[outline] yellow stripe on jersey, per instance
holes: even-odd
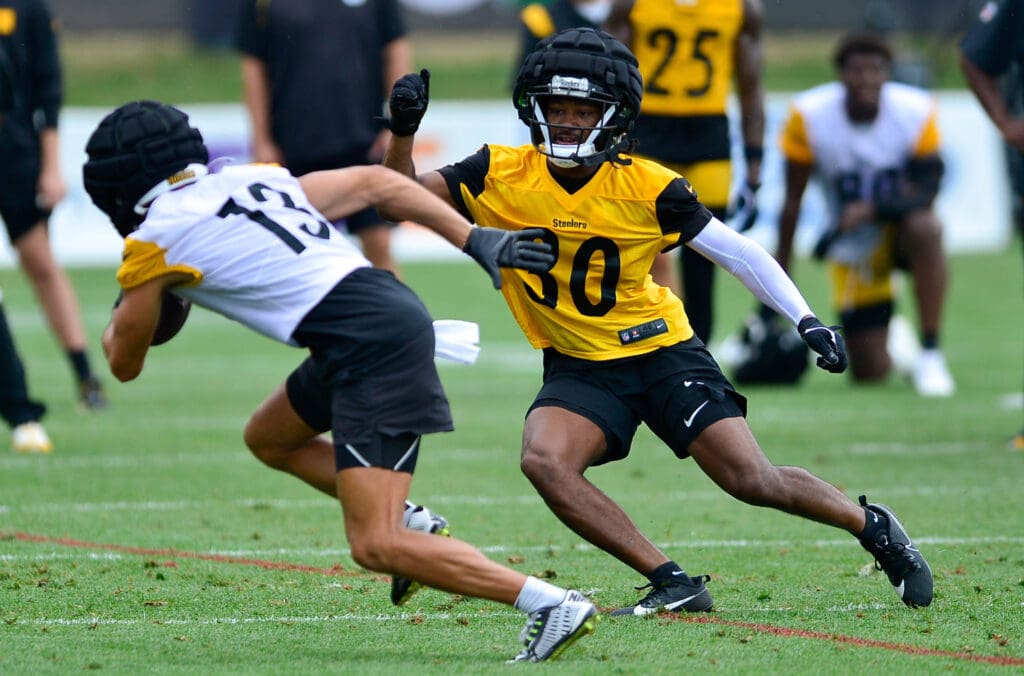
[[[476,224],[510,230],[538,227],[546,230],[545,240],[555,247],[556,261],[551,271],[540,274],[502,268],[503,293],[516,320],[535,349],[551,347],[568,356],[600,361],[642,354],[689,339],[694,334],[680,301],[667,289],[655,284],[648,273],[658,252],[679,244],[679,232],[661,232],[655,200],[678,175],[654,162],[634,158],[633,164],[623,167],[605,162],[587,184],[573,194],[567,193],[551,176],[544,156],[531,147],[490,146],[490,163],[482,191],[477,194],[463,183],[460,194]],[[634,342],[621,338],[619,333],[652,322],[660,331]]]
[[[125,289],[131,289],[159,277],[172,273],[182,273],[188,275],[192,278],[186,285],[195,285],[202,281],[203,275],[199,270],[187,265],[168,265],[165,257],[166,251],[154,243],[143,241],[128,237],[125,241],[125,245],[122,262],[117,272],[117,279],[121,287]]]
[[[814,154],[810,144],[803,115],[797,108],[790,106],[789,114],[780,136],[779,144],[785,159],[808,164],[812,164],[814,160]]]
[[[937,154],[940,149],[941,140],[938,125],[937,112],[934,106],[923,128],[921,134],[913,151],[913,157],[922,157]]]
[[[673,2],[669,0],[636,0],[629,15],[633,34],[631,46],[639,62],[645,90],[640,110],[645,114],[674,116],[725,114],[734,73],[734,45],[744,19],[742,0],[691,0],[687,2]]]
[[[539,3],[535,3],[527,6],[522,10],[520,16],[523,23],[535,38],[540,39],[553,34],[557,28],[549,12],[545,6]]]

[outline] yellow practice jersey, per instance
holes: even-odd
[[[644,84],[641,112],[648,115],[677,116],[725,114],[734,74],[734,46],[743,22],[743,0],[636,0],[629,16],[632,27],[632,49],[637,57]]]
[[[635,159],[628,167],[604,162],[592,178],[572,193],[550,174],[545,156],[529,146],[486,146],[465,160],[441,170],[453,199],[468,218],[480,225],[510,230],[542,228],[557,257],[552,270],[541,274],[503,268],[503,293],[515,318],[534,348],[552,348],[571,357],[599,361],[639,355],[692,338],[693,332],[680,300],[667,289],[654,283],[649,273],[655,255],[691,239],[708,223],[712,215],[700,203],[686,179],[656,163]]]

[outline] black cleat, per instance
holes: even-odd
[[[108,403],[100,383],[95,377],[91,376],[80,382],[79,387],[79,400],[82,407],[87,410],[92,411],[97,411],[107,409]]]
[[[649,584],[635,588],[639,591],[650,587],[651,591],[634,606],[620,608],[612,612],[611,616],[623,616],[628,615],[645,616],[661,612],[702,612],[711,610],[713,606],[713,598],[704,583],[710,580],[710,576],[704,575],[691,577],[680,571],[672,580]]]
[[[880,531],[873,541],[861,539],[861,544],[875,559],[875,567],[886,574],[901,600],[910,608],[925,607],[931,603],[933,596],[933,577],[928,563],[912,542],[906,531],[890,508],[880,504],[867,503],[866,496],[859,496],[860,505],[867,511],[867,518],[884,520],[887,527]]]

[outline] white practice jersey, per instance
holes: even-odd
[[[229,165],[187,186],[161,195],[154,201],[143,224],[125,240],[124,258],[117,275],[120,285],[127,290],[170,272],[189,274],[192,281],[174,288],[175,293],[199,305],[219,313],[275,340],[294,345],[292,334],[301,320],[338,282],[355,269],[371,266],[370,262],[310,204],[297,180],[286,169],[273,165]]]
[[[924,89],[890,81],[882,86],[879,113],[872,122],[857,123],[850,120],[845,110],[845,88],[840,82],[833,82],[805,91],[793,101],[779,143],[787,160],[813,165],[823,184],[833,218],[837,219],[844,203],[862,199],[876,201],[886,191],[895,189],[894,183],[910,159],[938,154],[940,144],[935,101]]]

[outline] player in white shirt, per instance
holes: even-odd
[[[585,597],[497,564],[463,541],[429,534],[443,532],[444,519],[406,502],[423,434],[452,430],[451,414],[434,363],[435,339],[431,318],[419,298],[389,272],[372,267],[360,252],[327,223],[373,205],[395,220],[413,220],[432,229],[474,258],[500,287],[499,266],[544,271],[554,262],[548,245],[533,241],[536,234],[472,227],[456,211],[405,176],[377,165],[310,173],[297,180],[284,169],[266,164],[210,169],[203,139],[182,111],[162,103],[143,101],[124,104],[105,118],[89,138],[83,175],[86,190],[125,239],[123,261],[117,276],[124,293],[102,338],[112,373],[123,382],[139,376],[159,322],[165,292],[175,294],[224,315],[280,342],[308,349],[310,356],[261,404],[246,426],[245,442],[260,460],[340,499],[351,556],[362,567],[393,575],[392,601],[404,603],[417,582],[455,594],[480,597],[512,605],[530,616],[520,659],[535,661],[555,658],[576,639],[593,630],[597,610]]]
[[[923,89],[888,81],[892,55],[887,44],[875,34],[857,33],[843,37],[834,56],[840,80],[801,93],[793,102],[779,142],[786,160],[786,193],[780,219],[777,258],[785,269],[789,266],[795,229],[805,188],[814,173],[821,180],[830,210],[831,226],[814,252],[829,262],[833,302],[844,327],[852,375],[856,381],[877,381],[887,376],[898,353],[886,349],[894,303],[893,270],[908,269],[912,277],[923,350],[908,367],[918,392],[926,396],[949,396],[956,388],[938,346],[948,273],[942,245],[942,227],[932,207],[943,172],[935,100]]]

